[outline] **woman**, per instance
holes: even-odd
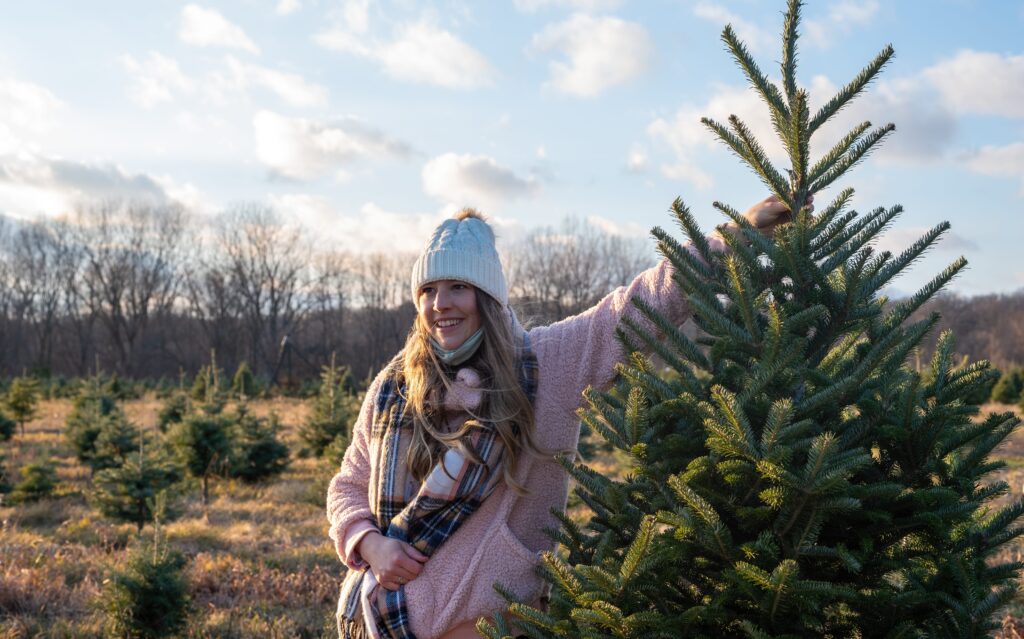
[[[539,552],[553,548],[543,529],[559,525],[549,510],[565,508],[569,478],[550,452],[576,450],[580,421],[574,416],[586,387],[607,388],[613,381],[615,364],[625,358],[613,333],[625,313],[646,324],[629,300],[638,296],[676,323],[683,323],[688,312],[671,279],[673,266],[665,259],[582,314],[525,332],[508,305],[507,286],[489,225],[478,212],[468,209],[441,223],[412,269],[412,292],[418,313],[404,348],[370,385],[340,471],[330,483],[327,501],[330,535],[348,570],[337,611],[341,637],[416,637],[420,639],[476,637],[475,620],[505,609],[505,601],[492,586],[497,582],[526,602],[539,602],[544,582],[534,572]],[[746,219],[767,234],[790,214],[774,196],[747,210]],[[725,250],[721,237],[711,237],[713,248]]]

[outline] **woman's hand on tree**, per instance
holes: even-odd
[[[775,195],[771,195],[748,209],[743,216],[750,224],[761,231],[765,236],[770,237],[774,234],[775,227],[781,224],[791,222],[792,214],[784,203]],[[719,227],[719,233],[726,232],[734,235],[739,232],[739,228],[731,222]],[[806,203],[813,212],[813,193],[807,197]]]
[[[371,531],[360,541],[357,550],[370,567],[379,584],[387,590],[396,590],[419,575],[428,557],[409,544]]]

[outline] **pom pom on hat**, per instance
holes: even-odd
[[[471,208],[465,208],[440,224],[433,233],[412,269],[411,285],[414,304],[417,300],[419,288],[429,282],[448,279],[466,282],[490,295],[504,306],[508,304],[508,291],[505,277],[495,245],[495,235],[481,213]]]

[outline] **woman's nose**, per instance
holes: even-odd
[[[434,302],[433,306],[435,310],[442,310],[448,308],[450,305],[449,296],[446,291],[438,290],[434,297]]]

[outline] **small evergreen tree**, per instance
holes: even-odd
[[[21,479],[15,486],[11,494],[11,501],[18,503],[36,501],[50,496],[57,484],[57,477],[54,464],[52,460],[33,462],[22,467],[19,472]]]
[[[19,377],[14,379],[6,395],[5,402],[7,408],[20,427],[22,437],[25,433],[25,424],[34,417],[38,401],[39,386],[37,381],[30,377]]]
[[[73,407],[65,422],[65,437],[79,461],[89,464],[92,469],[92,462],[96,452],[96,441],[108,420],[123,419],[113,397],[107,393],[99,376],[95,376],[85,381],[73,402]]]
[[[210,414],[219,413],[223,408],[226,401],[223,384],[224,375],[222,370],[217,367],[215,351],[211,350],[210,364],[200,369],[193,383],[191,394],[193,400],[203,406],[203,410]]]
[[[117,401],[122,401],[129,398],[133,393],[127,384],[122,381],[115,371],[104,385],[104,392],[112,397]]]
[[[1021,400],[1024,393],[1024,370],[1017,368],[1011,368],[1004,372],[995,385],[992,390],[991,399],[994,402],[1006,404],[1014,404]]]
[[[259,418],[251,413],[243,401],[237,406],[234,416],[234,445],[231,462],[231,475],[247,482],[256,482],[278,474],[286,468],[288,463],[288,447],[277,439],[278,423],[276,415],[272,415],[268,418]]]
[[[737,226],[723,231],[728,253],[713,252],[693,216],[678,200],[672,208],[694,252],[660,229],[654,231],[704,336],[695,342],[644,302],[635,302],[646,323],[627,319],[620,338],[634,357],[619,369],[630,390],[622,396],[590,390],[581,418],[631,461],[624,477],[611,479],[585,466],[564,462],[580,486],[576,493],[594,514],[584,528],[564,516],[557,535],[568,555],[544,554],[543,571],[553,588],[546,612],[515,603],[510,610],[529,637],[744,637],[760,639],[810,637],[984,637],[996,626],[991,617],[1017,593],[1016,578],[1024,563],[996,559],[1001,546],[1023,534],[1024,502],[997,509],[991,502],[1009,488],[990,474],[1002,465],[989,455],[1020,423],[1010,412],[977,418],[978,408],[965,400],[993,375],[986,361],[955,369],[952,334],[939,336],[928,384],[905,361],[939,320],[935,314],[909,324],[907,319],[966,265],[960,258],[908,299],[888,306],[877,292],[928,249],[950,226],[942,222],[898,256],[869,246],[901,210],[880,208],[861,216],[844,210],[853,192],[845,189],[815,217],[806,205],[809,196],[829,187],[894,128],[861,123],[814,164],[809,157],[809,137],[864,88],[893,55],[889,46],[834,97],[813,113],[795,75],[800,0],[790,0],[784,28],[780,88],[767,79],[729,26],[721,37],[765,104],[792,166],[787,172],[776,169],[744,123],[732,115],[728,125],[704,121],[793,212],[793,220],[767,239],[733,208],[715,203]],[[632,344],[641,342],[653,349],[675,374],[663,377]],[[514,635],[501,618],[477,627],[491,638]]]
[[[130,423],[122,411],[117,410],[99,419],[99,428],[96,438],[93,451],[87,462],[94,473],[100,470],[118,467],[124,464],[132,453],[138,451],[141,434],[141,430],[135,424]]]
[[[239,365],[232,380],[231,393],[234,398],[238,400],[250,399],[256,396],[259,391],[256,379],[247,361],[242,361]]]
[[[229,430],[231,425],[230,420],[223,415],[194,412],[172,428],[168,435],[169,443],[189,475],[200,480],[202,488],[202,502],[205,507],[208,503],[210,478],[223,474],[228,464],[232,444]]]
[[[158,428],[161,433],[166,433],[168,427],[181,422],[190,409],[189,397],[185,392],[175,390],[169,394],[158,412]]]
[[[159,523],[153,540],[147,543],[140,538],[130,551],[127,562],[122,566],[113,566],[106,581],[101,604],[107,615],[107,637],[120,639],[157,639],[176,635],[184,629],[189,611],[188,584],[183,571],[185,560],[181,554],[170,550],[159,535]]]
[[[154,501],[159,494],[164,493],[174,484],[180,480],[180,469],[160,454],[147,453],[145,446],[142,451],[137,451],[120,465],[99,470],[93,480],[94,491],[91,495],[91,501],[103,515],[121,521],[135,523],[140,534],[146,522],[153,522],[155,515],[153,509]]]
[[[6,459],[4,454],[0,452],[0,496],[4,495],[12,490],[12,487],[9,482],[6,464]],[[0,500],[0,504],[3,504],[2,500]]]
[[[348,369],[337,367],[333,353],[331,363],[322,370],[320,388],[314,399],[310,414],[299,430],[300,439],[318,456],[323,455],[325,449],[337,439],[341,439],[341,446],[346,446],[349,440],[351,426],[358,413],[360,400],[347,390],[351,384],[351,376]]]
[[[16,422],[7,417],[1,410],[0,413],[0,441],[7,441],[11,439],[14,433],[16,425]]]

